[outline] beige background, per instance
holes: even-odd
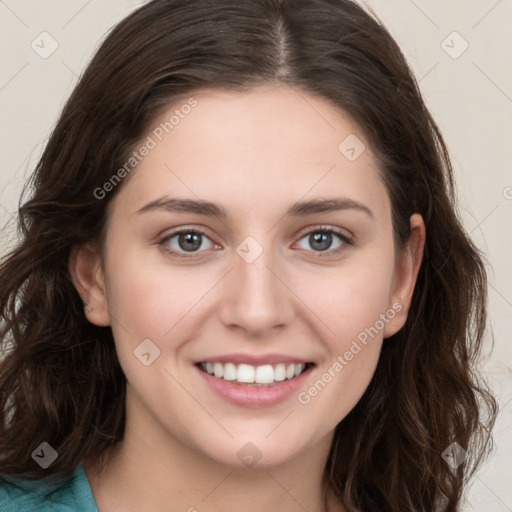
[[[451,153],[458,180],[461,212],[466,227],[475,241],[485,252],[492,267],[490,278],[490,318],[495,340],[494,350],[486,365],[487,375],[499,399],[501,410],[495,430],[496,449],[493,456],[473,481],[465,511],[512,512],[512,278],[509,271],[512,248],[512,141],[512,27],[512,0],[368,0],[366,4],[373,8],[400,44],[416,74],[427,103],[444,135]],[[142,2],[134,0],[44,0],[0,0],[0,110],[2,114],[0,124],[0,225],[8,224],[7,231],[11,236],[1,240],[2,253],[14,235],[13,215],[16,210],[22,185],[34,166],[63,105],[89,59],[109,28]],[[39,42],[43,31],[49,33],[59,47],[45,60],[30,46]],[[51,39],[46,39],[45,49],[51,48]]]

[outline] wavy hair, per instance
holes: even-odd
[[[371,145],[391,200],[395,245],[399,250],[408,239],[410,215],[420,212],[426,224],[426,246],[405,327],[384,342],[376,371],[361,400],[337,426],[325,470],[325,480],[349,511],[455,512],[460,504],[466,484],[493,446],[491,432],[499,406],[479,372],[487,319],[487,277],[484,257],[473,243],[460,222],[449,155],[439,129],[425,106],[419,87],[399,47],[375,14],[349,0],[153,0],[134,11],[109,32],[77,83],[60,116],[29,182],[32,196],[18,207],[19,241],[0,261],[0,338],[5,350],[0,366],[0,473],[7,476],[24,475],[34,478],[69,476],[79,461],[91,458],[104,460],[110,449],[124,437],[126,379],[117,360],[111,328],[94,326],[85,319],[82,301],[71,280],[67,262],[73,245],[103,241],[109,204],[123,183],[100,200],[95,193],[122,167],[153,121],[169,103],[208,87],[242,92],[265,83],[279,83],[328,100],[354,120]],[[58,459],[47,469],[39,468],[31,457],[32,450],[45,440],[58,452]],[[442,454],[455,441],[468,453],[466,461],[453,469]]]

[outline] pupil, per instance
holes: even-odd
[[[330,233],[316,233],[310,236],[312,247],[314,247],[315,243],[319,243],[319,246],[317,246],[317,249],[322,250],[328,249],[331,244],[331,240],[332,236]]]
[[[200,237],[201,235],[197,233],[188,233],[184,234],[182,233],[179,237],[179,244],[182,249],[186,251],[192,251],[200,247],[201,245]]]

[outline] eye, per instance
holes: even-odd
[[[213,243],[203,230],[196,228],[188,228],[184,227],[169,234],[160,240],[159,244],[164,251],[178,258],[192,258],[202,249],[206,249],[219,246]],[[309,243],[314,253],[326,253],[326,255],[318,254],[322,257],[340,253],[353,244],[350,238],[345,234],[337,230],[323,226],[320,226],[306,233],[301,237],[300,241],[306,239],[306,243]],[[335,242],[337,237],[338,244],[332,249],[333,241]]]
[[[204,244],[206,238],[212,246],[214,245],[204,232],[196,228],[192,229],[188,228],[183,228],[173,232],[162,239],[159,243],[165,251],[180,258],[194,257],[191,255],[189,256],[185,253],[195,253],[206,246],[208,246],[208,243]]]
[[[347,246],[352,245],[352,242],[346,234],[334,229],[321,226],[306,233],[301,239],[301,241],[305,239],[308,244],[312,247],[314,252],[327,252],[328,255],[337,254],[347,249]],[[332,249],[333,242],[336,238],[339,240],[338,244]]]

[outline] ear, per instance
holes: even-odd
[[[384,338],[390,337],[401,329],[406,321],[411,303],[412,297],[423,256],[426,235],[424,222],[422,216],[418,214],[413,214],[410,219],[410,235],[408,240],[395,264],[391,298],[390,297],[389,311],[393,310],[396,314],[387,323],[384,330]]]
[[[69,269],[73,284],[84,302],[84,313],[89,321],[94,324],[100,326],[110,326],[110,319],[105,282],[101,259],[99,251],[88,244],[83,245],[75,245],[71,251],[69,261]]]

